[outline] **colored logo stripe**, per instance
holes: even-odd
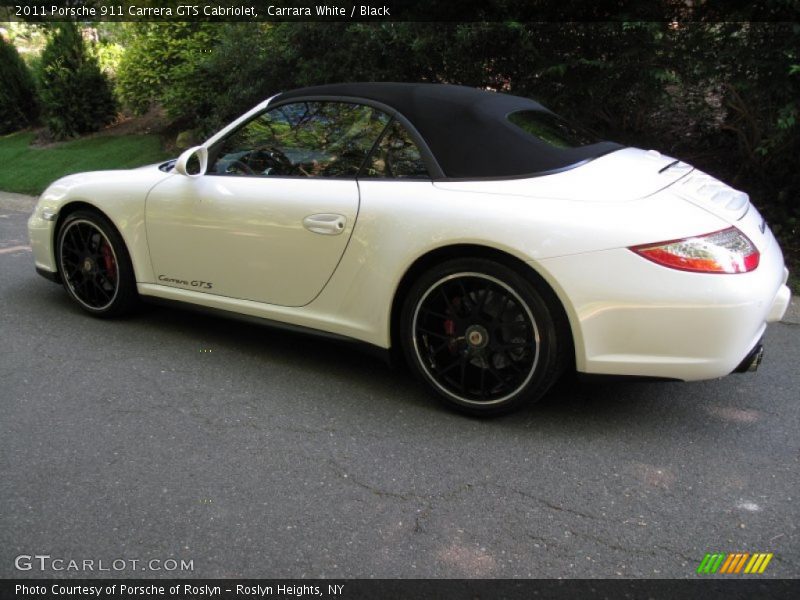
[[[707,553],[697,569],[697,573],[711,574],[716,573],[725,558],[725,553]]]
[[[760,574],[764,572],[767,566],[773,557],[773,553],[755,553],[751,555],[750,553],[707,553],[704,557],[697,569],[697,574],[738,574],[742,573],[747,574]]]
[[[729,574],[738,573],[744,565],[744,563],[749,556],[749,553],[732,553],[734,554],[729,554],[727,560],[724,562],[722,567],[719,572],[722,574]]]
[[[753,555],[750,561],[744,571],[746,573],[763,573],[773,556],[773,553],[758,553]]]

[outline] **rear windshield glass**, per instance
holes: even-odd
[[[601,141],[588,133],[570,124],[563,119],[551,113],[532,110],[524,110],[511,113],[507,117],[509,121],[534,137],[557,148],[574,148],[594,144]]]

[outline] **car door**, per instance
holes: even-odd
[[[369,106],[343,102],[293,102],[265,110],[210,147],[207,173],[196,178],[175,174],[152,189],[146,201],[146,231],[157,284],[284,306],[304,306],[319,294],[335,270],[355,226],[359,205],[359,193],[356,176],[371,148],[389,121],[389,116]]]

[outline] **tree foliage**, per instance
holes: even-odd
[[[41,98],[45,123],[55,138],[62,139],[95,131],[114,120],[116,109],[113,94],[106,76],[101,72],[96,59],[88,53],[80,31],[73,22],[57,24],[42,54],[40,78]]]
[[[0,35],[0,135],[25,128],[35,123],[38,117],[38,102],[34,82],[31,74],[14,46],[6,41]]]
[[[208,23],[169,22],[165,23],[126,23],[123,38],[126,49],[117,66],[117,87],[120,98],[134,113],[143,114],[155,103],[162,102],[166,94],[180,86],[183,79],[194,76],[194,67],[202,61],[202,57],[215,44],[218,27]],[[197,102],[204,102],[205,98],[195,98]]]
[[[800,141],[800,26],[792,23],[702,23],[505,23],[272,23],[219,25],[212,31],[171,31],[177,24],[138,25],[140,39],[131,45],[125,59],[142,64],[141,85],[146,92],[133,96],[163,103],[171,117],[206,134],[265,98],[284,89],[330,82],[361,81],[421,81],[455,83],[530,96],[609,139],[671,153],[747,191],[770,220],[788,250],[798,255],[800,171],[796,166]]]

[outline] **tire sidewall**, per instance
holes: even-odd
[[[508,266],[488,259],[452,259],[427,271],[412,285],[404,301],[400,322],[401,344],[405,359],[415,376],[437,395],[447,406],[469,414],[487,416],[505,413],[537,400],[550,388],[558,374],[555,364],[558,355],[557,342],[556,312],[535,283]],[[431,286],[447,276],[463,272],[472,272],[495,278],[511,288],[525,304],[536,322],[539,336],[539,356],[533,374],[524,386],[504,401],[483,404],[455,398],[441,390],[433,378],[422,364],[415,347],[413,325],[417,306]]]
[[[55,255],[57,268],[61,274],[62,283],[71,299],[87,313],[100,317],[111,317],[121,315],[131,310],[135,305],[138,299],[131,261],[125,243],[115,227],[107,218],[96,212],[88,210],[78,210],[68,215],[60,225],[56,235]],[[68,283],[66,275],[63,271],[62,258],[62,249],[63,237],[69,225],[77,221],[87,221],[100,230],[111,245],[117,266],[118,286],[115,297],[110,304],[102,308],[95,308],[87,305],[78,298]]]

